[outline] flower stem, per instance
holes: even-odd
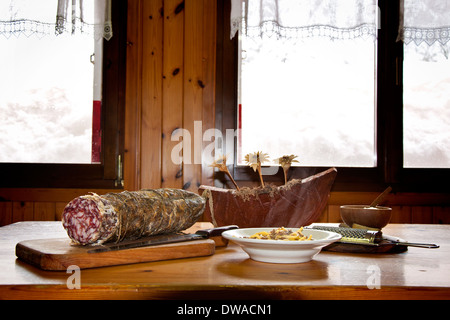
[[[262,164],[258,163],[258,171],[260,179],[261,185],[264,189],[265,186],[263,180],[263,178],[261,172],[261,165]]]
[[[239,192],[240,190],[237,184],[233,178],[228,170],[225,172],[231,180],[234,185]]]
[[[285,180],[285,184],[287,184],[287,172],[289,168],[285,168],[283,167],[284,176]]]

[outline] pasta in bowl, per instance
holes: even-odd
[[[333,232],[320,230],[296,228],[246,228],[226,231],[221,235],[225,238],[237,244],[249,255],[252,260],[263,262],[276,263],[302,263],[310,261],[320,252],[322,248],[341,239],[341,235]],[[300,232],[300,234],[294,235],[292,234]]]
[[[249,237],[251,239],[273,240],[294,241],[308,241],[312,240],[312,235],[306,236],[302,233],[304,227],[302,227],[296,231],[292,231],[292,229],[288,229],[281,227],[282,228],[273,229],[269,232],[265,231],[261,231],[254,234]]]

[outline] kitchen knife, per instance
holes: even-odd
[[[200,230],[193,234],[176,233],[172,234],[164,234],[141,238],[134,240],[130,240],[117,243],[109,243],[102,245],[96,247],[87,251],[89,253],[98,253],[110,251],[114,251],[128,249],[151,246],[197,240],[209,239],[209,238],[221,236],[222,232],[229,230],[236,229],[239,227],[235,225],[226,226],[208,229]]]

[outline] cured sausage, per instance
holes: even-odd
[[[98,245],[107,242],[117,242],[127,239],[135,239],[145,236],[167,233],[178,232],[191,227],[200,217],[204,211],[206,199],[194,193],[179,189],[154,189],[135,191],[125,191],[118,193],[110,193],[103,195],[91,194],[78,197],[69,202],[64,209],[62,216],[62,223],[73,243],[84,245]]]

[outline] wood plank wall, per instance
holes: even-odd
[[[403,223],[426,224],[450,224],[450,200],[448,194],[438,194],[396,193],[388,195],[383,205],[387,206],[392,208],[392,215],[390,223]],[[339,211],[340,205],[359,204],[368,204],[377,197],[378,193],[372,192],[331,192],[327,207],[324,211],[319,220],[321,222],[342,222]]]
[[[0,226],[6,225],[12,223],[22,221],[56,221],[61,220],[61,216],[65,206],[71,200],[78,196],[86,194],[89,192],[94,192],[101,194],[113,191],[106,189],[97,189],[93,190],[81,189],[67,189],[13,188],[0,188]]]
[[[105,189],[98,190],[84,189],[0,189],[0,226],[20,221],[35,220],[60,220],[62,212],[66,204],[75,197],[92,192],[102,194],[113,191]],[[450,200],[447,194],[432,194],[398,193],[388,195],[385,205],[393,207],[393,215],[390,223],[450,224]],[[368,204],[379,194],[374,192],[331,192],[328,204],[318,222],[342,222],[339,213],[339,206],[346,204]]]
[[[214,104],[216,32],[216,0],[128,0],[128,25],[125,128],[124,178],[126,190],[166,187],[184,188],[196,192],[199,184],[213,185],[212,172],[201,156],[199,145],[207,146],[210,142],[201,139],[203,133],[210,128],[214,128]],[[0,226],[23,220],[59,220],[64,206],[75,197],[92,192],[102,194],[116,190],[62,189],[19,189],[5,188],[0,190]],[[386,205],[392,206],[394,211],[391,223],[450,223],[450,198],[448,194],[393,194],[388,197]],[[320,218],[320,222],[340,222],[339,206],[345,204],[367,204],[376,197],[378,193],[364,192],[332,192],[327,207]],[[184,156],[190,154],[189,160],[182,164],[172,162],[172,151],[183,146]],[[195,125],[195,121],[200,121],[201,127]]]
[[[202,164],[203,133],[214,126],[215,45],[216,16],[216,2],[209,0],[130,0],[129,5],[128,28],[126,122],[124,166],[125,188],[129,190],[148,188],[170,187],[196,191],[200,184],[212,183],[212,170]]]
[[[206,0],[128,0],[127,37],[127,63],[125,119],[124,190],[167,187],[182,188],[196,192],[200,184],[213,184],[213,170],[204,163],[201,150],[211,142],[202,140],[203,132],[214,127],[214,113],[216,29],[216,1]],[[60,189],[6,189],[0,189],[0,225],[25,220],[59,220],[65,204],[74,198],[92,191],[101,194],[118,190]],[[180,155],[185,162],[181,163]]]

